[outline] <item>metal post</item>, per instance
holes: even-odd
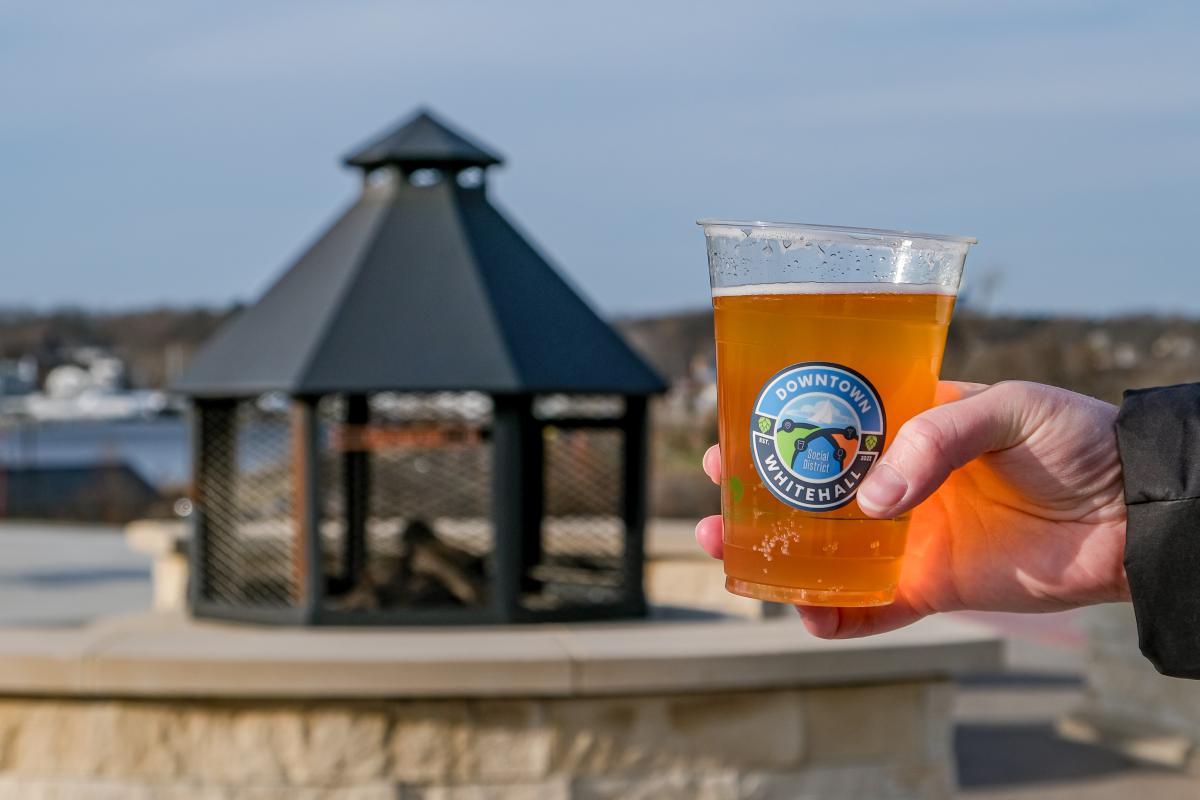
[[[524,473],[522,416],[528,408],[528,396],[495,396],[492,436],[493,480],[494,563],[492,593],[492,607],[498,621],[511,622],[518,616],[520,587],[524,505],[522,497],[527,478]]]
[[[345,504],[346,538],[344,544],[344,589],[350,591],[359,583],[366,565],[367,552],[366,527],[369,497],[369,460],[362,434],[369,421],[369,407],[366,395],[357,394],[346,396],[345,423],[348,435],[346,439],[348,446],[343,457],[343,493]]]
[[[208,479],[209,460],[205,452],[206,439],[204,435],[206,416],[211,413],[204,401],[194,400],[188,411],[188,425],[191,469],[189,493],[192,505],[191,533],[188,549],[189,568],[188,577],[188,597],[191,608],[195,609],[204,596],[204,584],[206,580],[206,558],[207,534],[205,527],[206,495],[203,489]]]
[[[296,397],[292,405],[292,455],[293,515],[295,526],[293,553],[295,599],[301,608],[304,621],[311,624],[323,604],[324,594],[324,574],[321,552],[319,522],[317,459],[318,444],[316,407],[317,397]]]
[[[532,415],[532,396],[524,396],[520,410],[521,434],[521,468],[522,484],[519,496],[521,500],[520,545],[520,561],[519,566],[520,584],[523,591],[532,592],[537,590],[537,584],[530,573],[541,562],[543,549],[542,529],[545,489],[544,458],[544,425]]]
[[[626,536],[623,557],[624,584],[628,606],[633,614],[643,615],[647,612],[644,588],[644,533],[647,504],[647,470],[648,446],[647,401],[644,396],[627,396],[623,428],[624,432],[623,465],[623,506]]]

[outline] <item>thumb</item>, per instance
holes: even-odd
[[[860,508],[870,516],[880,518],[895,517],[910,510],[930,496],[947,478],[951,472],[984,453],[1007,448],[1019,443],[1023,437],[1023,412],[1018,385],[1001,383],[958,400],[935,407],[912,418],[902,426],[889,449],[871,469],[860,487],[857,497]]]

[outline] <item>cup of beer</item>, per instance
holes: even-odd
[[[700,219],[706,236],[715,325],[726,589],[735,594],[775,602],[835,606],[887,605],[893,601],[902,563],[910,515],[881,520],[866,517],[855,500],[857,489],[904,422],[932,405],[949,324],[967,251],[974,238],[833,226]]]

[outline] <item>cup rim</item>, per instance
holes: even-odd
[[[736,220],[713,218],[700,218],[695,223],[705,228],[714,227],[723,227],[794,230],[821,233],[830,233],[859,238],[900,237],[908,239],[916,239],[958,243],[970,245],[977,244],[978,240],[974,237],[927,233],[899,230],[856,227],[822,224]]]

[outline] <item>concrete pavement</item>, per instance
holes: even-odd
[[[145,610],[151,605],[150,557],[129,551],[120,527],[50,523],[6,522],[0,523],[0,625],[74,626],[108,614]]]
[[[1141,765],[1105,748],[1063,740],[1054,730],[1055,719],[1081,705],[1086,688],[1081,677],[1084,641],[1078,612],[1045,615],[977,614],[961,615],[996,628],[1008,641],[1008,667],[1003,673],[960,676],[955,708],[955,746],[961,797],[970,800],[1127,800],[1132,797],[1152,800],[1194,800],[1200,796],[1200,780],[1172,770]]]

